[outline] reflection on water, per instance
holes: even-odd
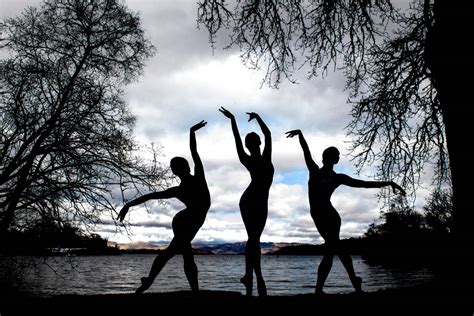
[[[99,256],[34,258],[34,264],[29,264],[22,274],[21,290],[32,294],[45,296],[63,294],[100,294],[133,293],[139,284],[140,277],[147,275],[156,255],[122,255],[120,256]],[[262,256],[262,269],[266,282],[269,295],[288,295],[313,293],[316,280],[316,269],[322,257],[318,256]],[[199,271],[200,288],[204,290],[220,290],[245,292],[239,281],[244,272],[244,257],[236,255],[217,255],[215,256],[195,256]],[[353,256],[355,270],[364,279],[363,290],[368,291],[418,284],[434,277],[427,268],[391,268],[369,265],[358,256]],[[190,289],[185,276],[181,256],[176,256],[169,261],[148,292],[166,292]],[[347,293],[353,290],[347,274],[339,260],[335,258],[333,267],[326,283],[325,291],[329,293]]]

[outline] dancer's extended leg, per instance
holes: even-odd
[[[148,277],[141,277],[141,285],[137,289],[135,293],[137,294],[141,294],[151,286],[157,276],[161,271],[166,264],[176,253],[176,242],[174,238],[169,246],[161,253],[156,257],[153,263],[149,273]]]
[[[345,253],[341,253],[338,255],[349,276],[352,283],[357,293],[358,292],[362,292],[362,288],[361,286],[362,282],[362,278],[358,277],[355,273],[352,260],[349,254]]]
[[[265,296],[267,295],[267,291],[265,281],[264,281],[261,269],[261,255],[260,240],[255,240],[257,241],[252,242],[252,255],[253,259],[252,259],[254,271],[255,271],[257,284],[257,288],[259,296]]]
[[[192,252],[192,247],[190,242],[187,242],[183,247],[183,254],[184,268],[186,276],[190,285],[191,289],[195,292],[199,291],[198,278],[198,269],[196,264],[194,260],[194,256]]]
[[[323,293],[323,288],[326,280],[332,267],[333,260],[334,256],[332,253],[328,253],[323,256],[323,258],[320,263],[318,269],[318,274],[315,293],[316,292],[318,294]]]
[[[252,249],[252,245],[249,238],[246,244],[245,251],[245,274],[240,280],[241,283],[245,286],[246,290],[246,296],[252,296],[253,286],[253,275],[254,257],[252,254],[253,250]]]

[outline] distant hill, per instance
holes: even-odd
[[[158,246],[152,243],[144,242],[123,243],[119,243],[108,241],[108,245],[111,247],[115,247],[125,251],[130,250],[162,250],[167,247],[165,246]]]
[[[244,254],[246,243],[244,242],[238,242],[234,243],[214,244],[198,244],[200,243],[193,244],[193,248],[206,251],[211,251],[215,254],[223,255],[238,254]],[[261,242],[261,248],[262,254],[271,254],[283,247],[294,245],[298,245],[291,243],[281,243],[265,242]]]
[[[286,246],[281,247],[272,253],[274,255],[323,255],[325,250],[325,244],[291,244]],[[365,251],[366,243],[363,238],[350,238],[348,239],[342,239],[339,247],[344,250],[350,254],[360,254]]]
[[[323,253],[323,246],[321,245],[303,244],[299,244],[301,245],[292,245],[283,247],[279,249],[272,253],[274,255],[319,255]]]
[[[151,243],[145,242],[121,243],[112,242],[108,242],[109,247],[113,247],[119,249],[121,253],[130,254],[158,254],[167,247],[167,245],[163,245],[150,242]],[[213,255],[213,253],[204,249],[198,249],[193,246],[193,252],[196,254]]]
[[[213,244],[201,243],[192,243],[193,249],[196,254],[234,255],[240,255],[244,254],[246,242],[236,242],[234,243]],[[125,253],[157,253],[166,248],[166,245],[159,244],[152,242],[137,242],[124,244],[109,242],[109,246],[118,248]],[[295,248],[296,249],[301,249],[308,245],[310,247],[315,245],[309,245],[297,243],[284,243],[262,242],[261,245],[262,254],[275,254],[284,248],[286,252],[292,252],[289,250]]]
[[[204,251],[209,251],[217,255],[228,254],[243,254],[245,249],[245,243],[241,242],[236,243],[214,244],[193,243],[193,248]]]

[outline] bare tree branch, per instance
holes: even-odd
[[[302,68],[309,69],[308,78],[323,75],[331,68],[343,70],[347,78],[346,88],[350,93],[353,120],[347,127],[348,135],[354,137],[352,145],[352,155],[359,169],[367,165],[377,165],[379,177],[385,179],[398,179],[413,192],[417,187],[425,166],[432,163],[435,167],[435,180],[438,185],[449,180],[449,165],[443,116],[432,76],[426,63],[426,42],[428,30],[433,26],[433,0],[414,1],[406,14],[393,7],[390,0],[372,1],[319,0],[315,1],[260,0],[245,1],[201,0],[198,4],[198,23],[208,28],[212,44],[220,29],[230,32],[230,47],[239,47],[244,64],[252,68],[264,68],[265,74],[263,81],[276,88],[283,78],[295,83],[293,74]]]
[[[72,221],[85,225],[98,222],[103,212],[114,213],[116,205],[123,202],[127,191],[135,192],[155,190],[167,181],[168,173],[158,162],[156,146],[149,148],[149,159],[137,154],[145,149],[136,144],[131,135],[135,120],[122,99],[122,86],[138,78],[142,71],[146,59],[153,55],[154,47],[145,39],[138,15],[130,11],[118,1],[59,0],[45,2],[38,8],[27,8],[20,17],[6,19],[1,25],[2,33],[0,48],[8,53],[8,58],[0,61],[0,114],[2,121],[0,128],[0,221],[2,231],[15,227],[25,227],[39,219],[53,219],[59,223]]]

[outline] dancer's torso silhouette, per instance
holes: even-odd
[[[201,215],[205,216],[210,206],[210,195],[207,184],[204,174],[200,174],[195,172],[195,175],[190,175],[187,177],[182,179],[181,183],[176,187],[175,196],[178,199],[188,208],[196,209],[197,213]]]
[[[181,182],[178,186],[172,189],[171,195],[181,201],[186,207],[185,209],[177,213],[173,218],[172,227],[175,234],[178,238],[182,237],[187,240],[192,240],[195,236],[204,222],[211,203],[210,195],[204,173],[195,170],[195,174],[182,177]]]
[[[313,168],[310,172],[308,184],[308,191],[311,215],[321,236],[326,240],[336,239],[339,234],[339,230],[341,223],[341,219],[338,213],[331,203],[330,198],[333,193],[341,183],[338,175],[332,170],[317,169]]]
[[[262,156],[248,156],[248,158],[243,164],[249,172],[251,177],[251,182],[242,195],[239,204],[241,210],[241,214],[243,218],[244,224],[250,237],[252,235],[261,235],[265,225],[268,213],[268,202],[269,190],[273,181],[274,169],[271,158]]]

